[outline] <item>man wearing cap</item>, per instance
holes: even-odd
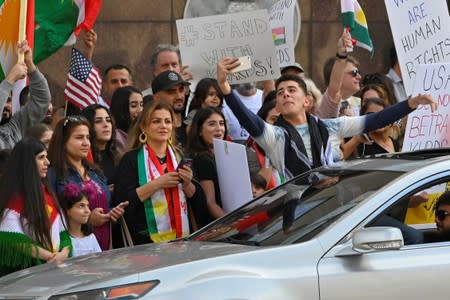
[[[295,63],[282,67],[280,71],[282,76],[287,74],[299,76],[300,78],[304,79],[305,77],[304,69],[303,68],[299,63],[295,62]]]
[[[187,141],[186,132],[183,123],[183,117],[182,112],[184,111],[185,103],[185,95],[186,87],[190,85],[190,83],[182,78],[181,75],[176,72],[168,70],[163,72],[156,76],[152,83],[152,89],[154,97],[154,100],[159,100],[168,102],[172,107],[175,113],[175,124],[177,141],[183,146],[185,146]]]

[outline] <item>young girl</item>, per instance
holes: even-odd
[[[91,228],[88,224],[89,217],[91,213],[89,206],[88,195],[96,192],[96,188],[92,183],[88,182],[81,187],[74,183],[68,183],[64,188],[62,195],[62,205],[66,219],[68,229],[72,243],[72,256],[79,256],[102,251],[95,236],[92,232]]]
[[[187,125],[186,130],[187,134],[188,134],[192,124],[193,119],[195,115],[200,108],[212,107],[216,107],[222,110],[223,104],[223,96],[217,83],[217,80],[212,78],[202,78],[199,82],[194,93],[194,96],[189,106],[189,112],[186,118],[183,122]]]

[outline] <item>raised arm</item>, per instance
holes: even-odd
[[[217,80],[220,88],[224,96],[226,102],[238,120],[241,125],[248,131],[251,136],[256,137],[262,135],[264,128],[264,121],[258,116],[248,109],[232,92],[231,87],[227,79],[227,76],[231,76],[234,74],[231,70],[240,65],[237,58],[224,57],[217,65]]]
[[[6,76],[6,77],[0,84],[0,112],[2,112],[15,83],[19,80],[25,78],[27,73],[27,67],[25,63],[16,63],[12,68]],[[0,122],[2,117],[0,113]]]
[[[365,116],[365,121],[364,128],[363,132],[367,133],[376,129],[381,128],[387,125],[391,124],[405,116],[414,110],[420,105],[431,105],[431,111],[433,112],[437,109],[437,104],[430,95],[424,95],[420,94],[414,97],[410,97],[407,101],[403,101],[396,104],[388,107],[377,113],[371,114]]]
[[[86,31],[83,39],[85,46],[85,54],[87,58],[91,61],[93,56],[97,41],[97,34],[93,29],[89,29],[91,30]]]
[[[338,41],[337,45],[337,49],[336,56],[332,69],[327,88],[323,96],[319,107],[316,113],[319,117],[324,118],[334,118],[338,116],[339,110],[339,105],[342,98],[340,91],[342,84],[344,73],[345,68],[347,63],[346,58],[348,54],[346,49],[352,47],[352,42],[351,38],[348,33],[344,30],[341,36]]]
[[[44,117],[48,109],[49,104],[51,100],[51,96],[47,81],[43,75],[36,67],[33,61],[33,57],[31,48],[28,45],[26,41],[19,44],[19,52],[24,53],[25,61],[28,71],[28,75],[30,79],[30,92],[31,98],[23,108],[17,113],[13,115],[13,119],[17,120],[18,124],[23,135],[26,129],[40,122]]]

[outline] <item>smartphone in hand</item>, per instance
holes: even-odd
[[[193,161],[191,158],[183,158],[179,164],[178,165],[176,171],[179,171],[179,169],[185,167],[183,166],[187,166],[192,169]]]
[[[231,70],[233,72],[238,72],[247,70],[252,68],[251,61],[251,56],[241,56],[243,57],[238,57],[240,64],[239,66]]]

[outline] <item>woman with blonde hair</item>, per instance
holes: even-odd
[[[186,165],[180,166],[181,154],[175,146],[175,130],[174,123],[175,117],[172,108],[167,102],[154,101],[145,105],[144,109],[136,123],[129,132],[129,145],[131,150],[124,155],[118,166],[115,188],[114,203],[119,203],[126,200],[130,203],[124,215],[134,244],[141,244],[167,241],[186,236],[190,233],[190,227],[187,201],[197,194],[199,187],[192,182],[192,169]]]
[[[304,78],[304,81],[306,85],[307,89],[307,95],[306,95],[310,101],[308,102],[310,103],[308,109],[306,110],[314,115],[319,106],[322,98],[322,94],[315,84],[312,79],[308,78]]]

